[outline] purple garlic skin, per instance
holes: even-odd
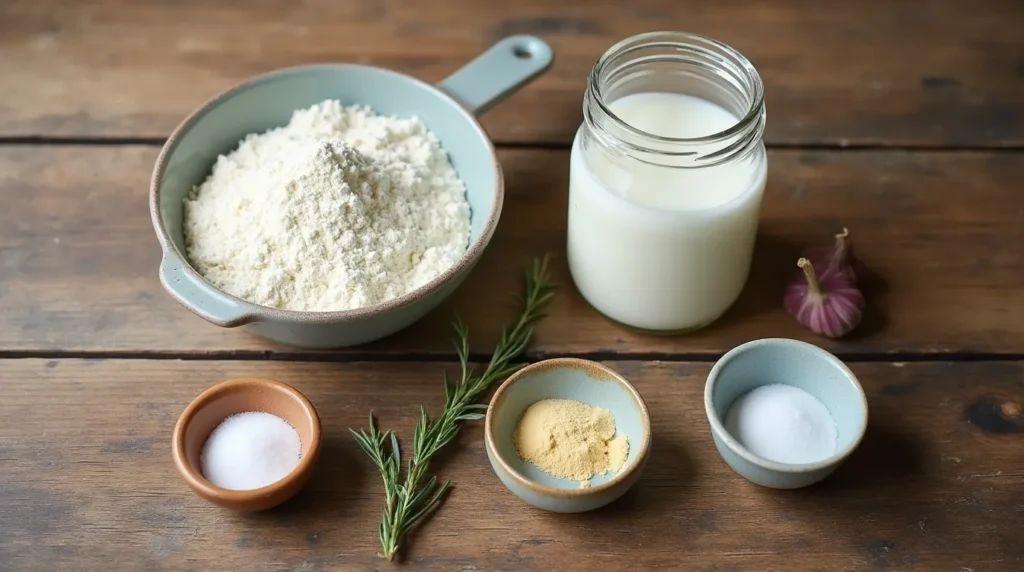
[[[866,304],[862,293],[852,278],[852,273],[844,272],[841,266],[827,266],[819,272],[808,258],[800,258],[797,266],[802,270],[787,287],[784,298],[784,307],[797,321],[816,333],[829,338],[839,338],[847,334],[859,325],[862,319]]]
[[[848,229],[844,227],[841,233],[835,235],[835,243],[832,247],[815,246],[804,249],[802,256],[810,261],[813,265],[814,269],[819,275],[824,273],[828,269],[837,269],[848,277],[854,285],[863,285],[871,279],[871,274],[867,267],[854,253],[853,244]]]

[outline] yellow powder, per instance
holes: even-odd
[[[596,475],[620,470],[628,455],[629,444],[626,436],[616,436],[615,418],[610,411],[567,399],[548,399],[534,403],[527,409],[519,423],[513,436],[515,446],[520,457],[553,476],[581,481],[581,488],[590,487],[589,479]]]

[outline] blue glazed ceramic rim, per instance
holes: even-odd
[[[765,338],[747,342],[736,347],[725,354],[717,361],[708,375],[705,386],[704,399],[706,414],[713,433],[732,451],[751,464],[767,469],[783,473],[802,473],[811,472],[835,466],[851,454],[859,445],[863,439],[868,423],[868,405],[865,393],[855,374],[835,355],[813,344],[798,340],[783,338]],[[827,458],[814,463],[798,464],[782,463],[763,458],[749,451],[732,436],[726,429],[714,407],[712,395],[720,371],[737,356],[759,346],[770,346],[777,347],[796,346],[807,350],[818,359],[825,361],[841,371],[858,393],[863,414],[861,423],[856,427],[857,435],[846,447]]]
[[[600,363],[579,358],[553,358],[528,365],[515,373],[499,386],[492,397],[485,419],[485,444],[504,472],[513,480],[537,493],[550,497],[571,498],[596,496],[620,486],[644,466],[650,451],[652,434],[649,412],[645,402],[640,394],[631,383],[616,371]],[[514,469],[499,452],[495,442],[493,411],[504,403],[504,397],[509,387],[518,381],[535,373],[541,369],[579,368],[584,370],[593,369],[611,378],[629,393],[639,411],[644,428],[642,444],[636,457],[609,480],[593,487],[581,489],[570,489],[547,486],[530,479]]]
[[[347,63],[320,63],[283,68],[250,78],[218,94],[195,110],[175,128],[160,151],[150,181],[150,213],[155,232],[163,252],[163,258],[174,257],[181,263],[182,270],[192,276],[205,288],[221,294],[239,305],[241,315],[250,317],[252,321],[264,321],[268,318],[298,323],[332,323],[354,318],[366,318],[409,306],[469,269],[479,260],[494,234],[502,211],[504,199],[504,186],[503,175],[493,143],[477,118],[451,96],[435,86],[411,76],[385,68]],[[406,294],[377,305],[343,311],[315,312],[288,310],[259,305],[237,297],[215,287],[195,270],[185,254],[179,250],[165,228],[159,198],[165,170],[170,157],[174,154],[183,135],[239,93],[267,82],[286,80],[290,76],[318,70],[341,70],[362,69],[388,74],[428,89],[445,100],[461,113],[485,143],[494,166],[496,180],[494,203],[480,234],[458,261],[433,280]]]

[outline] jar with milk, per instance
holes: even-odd
[[[613,46],[601,56],[590,75],[584,103],[584,121],[577,134],[571,152],[567,253],[571,275],[581,294],[602,314],[629,327],[658,332],[683,332],[699,329],[718,319],[737,299],[748,277],[766,177],[767,158],[762,138],[766,120],[762,81],[751,63],[734,49],[712,39],[680,32],[655,32],[631,37]]]

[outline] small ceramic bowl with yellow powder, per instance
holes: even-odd
[[[487,412],[485,427],[486,450],[495,473],[510,490],[530,505],[546,510],[565,513],[584,512],[610,503],[626,492],[638,479],[649,454],[651,438],[649,415],[642,397],[630,383],[616,372],[599,363],[573,358],[558,358],[544,361],[525,367],[505,381],[494,394]]]

